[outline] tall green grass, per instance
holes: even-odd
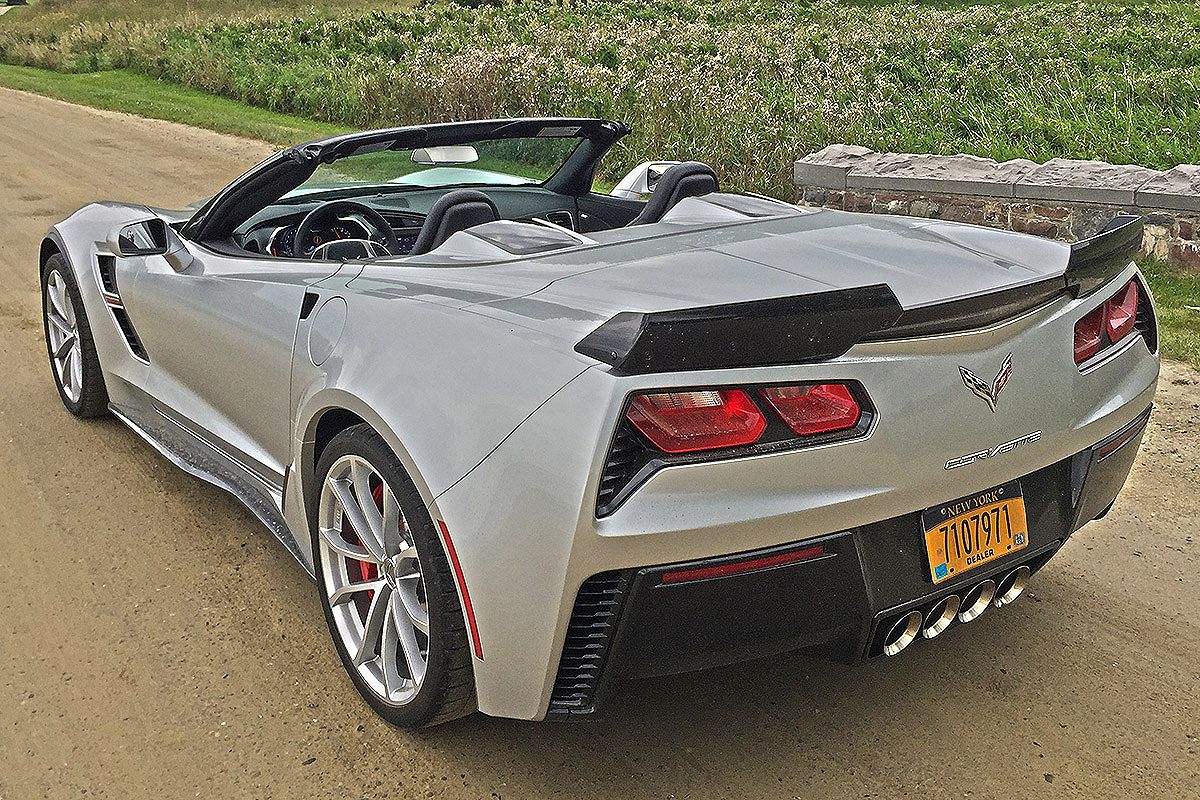
[[[594,2],[557,2],[519,2],[473,8],[435,2],[400,11],[303,12],[257,19],[88,19],[52,26],[0,23],[0,61],[77,72],[125,68],[266,108],[333,123],[364,127],[437,120],[520,115],[596,115],[628,120],[637,131],[606,165],[611,175],[647,158],[697,158],[717,165],[726,186],[790,195],[790,163],[797,155],[838,141],[885,150],[971,153],[999,158],[1083,157],[1164,167],[1200,160],[1200,5],[1155,1],[1131,6],[1102,2],[968,3],[860,3],[741,0],[665,0]]]
[[[1200,369],[1200,274],[1189,272],[1151,260],[1143,260],[1138,263],[1149,282],[1154,296],[1158,316],[1162,353],[1167,356],[1187,362]]]

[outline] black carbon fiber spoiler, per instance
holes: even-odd
[[[982,328],[1036,308],[1067,292],[1081,298],[1109,282],[1130,263],[1142,243],[1144,218],[1120,214],[1094,237],[1073,243],[1065,274],[995,292],[904,310],[888,285],[880,284],[795,296],[654,313],[622,312],[600,326],[576,345],[575,351],[611,365],[620,375],[814,363],[839,357],[859,342],[921,337]]]
[[[1066,273],[1067,288],[1077,297],[1085,296],[1098,289],[1112,279],[1129,264],[1142,245],[1145,219],[1134,215],[1118,215],[1095,236],[1073,243]]]
[[[885,283],[860,287],[802,295],[688,309],[649,313],[625,312],[618,314],[576,344],[575,351],[611,365],[621,374],[631,374],[810,363],[839,357],[869,334],[892,326],[904,311],[891,289]]]

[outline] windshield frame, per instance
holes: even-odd
[[[375,182],[368,180],[339,183],[309,183],[328,163],[319,164],[308,180],[283,195],[278,202],[285,203],[329,192],[355,190],[391,193],[396,190],[429,190],[459,188],[520,187],[545,187],[587,140],[583,135],[563,136],[511,137],[475,139],[466,144],[476,149],[478,159],[471,162],[421,164],[411,159],[420,148],[402,149],[391,147],[381,150],[373,148],[352,153],[329,163],[341,164],[357,159],[386,154],[396,154],[402,168],[407,160],[415,168]],[[498,156],[490,152],[491,146],[499,143],[524,141],[533,142],[571,142],[544,171],[542,178],[476,166],[480,163],[496,163]],[[498,180],[455,181],[428,183],[403,180],[410,176],[423,175],[437,170],[459,170],[463,172],[497,176]],[[516,158],[499,163],[511,163],[520,168],[525,167]],[[530,162],[527,168],[532,169],[537,165]]]
[[[609,120],[584,118],[523,118],[449,123],[376,130],[330,137],[289,148],[270,157],[240,177],[208,201],[180,231],[184,236],[195,241],[226,239],[257,212],[279,201],[289,192],[303,184],[321,164],[330,164],[350,156],[373,151],[404,150],[437,145],[469,144],[476,140],[546,137],[580,139],[558,170],[539,185],[558,194],[581,195],[589,192],[598,162],[614,143],[630,132],[629,125]]]

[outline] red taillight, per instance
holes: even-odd
[[[1074,362],[1080,364],[1094,356],[1107,346],[1115,344],[1133,332],[1136,326],[1138,308],[1140,299],[1137,280],[1131,280],[1116,294],[1099,307],[1091,311],[1076,323],[1074,331]]]
[[[762,396],[797,435],[806,436],[833,432],[854,428],[861,416],[861,407],[845,384],[821,384],[809,386],[790,386],[765,388],[760,391]]]
[[[1103,339],[1104,317],[1104,308],[1102,305],[1086,315],[1076,323],[1074,331],[1074,362],[1079,364],[1094,356],[1101,348]]]
[[[1138,289],[1135,281],[1130,281],[1119,293],[1105,303],[1105,320],[1108,337],[1112,343],[1116,343],[1133,331],[1136,321],[1138,302]]]
[[[766,419],[745,391],[738,389],[706,390],[641,394],[633,399],[626,413],[629,420],[659,449],[668,453],[682,453],[747,445],[758,441],[766,427]]]

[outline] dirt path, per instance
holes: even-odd
[[[1195,538],[1200,516],[1200,374],[1175,364],[1165,367],[1156,412],[1134,475],[1110,517],[1083,530],[1033,583],[1032,597],[895,660],[850,669],[795,655],[694,675],[624,686],[606,719],[586,723],[521,724],[478,717],[418,735],[391,730],[359,702],[330,649],[314,590],[288,556],[235,500],[175,470],[115,422],[79,423],[62,410],[45,363],[35,271],[37,245],[48,224],[93,198],[131,199],[175,207],[211,193],[267,152],[264,145],[179,126],[90,110],[0,88],[0,498],[0,800],[35,798],[318,797],[684,798],[1001,797],[1197,797],[1200,793],[1200,561]]]

